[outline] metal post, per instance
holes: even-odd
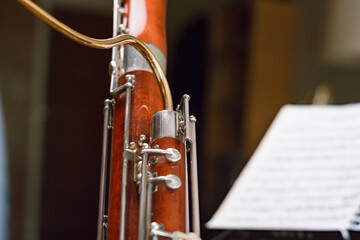
[[[154,189],[154,185],[150,182],[148,183],[147,192],[147,201],[146,216],[145,227],[146,231],[145,235],[145,239],[148,240],[150,236],[151,225],[152,209],[152,197]]]
[[[102,151],[101,170],[100,184],[99,199],[98,217],[97,234],[97,240],[102,240],[103,238],[103,228],[104,212],[105,207],[106,185],[106,177],[107,167],[108,145],[108,136],[109,128],[108,130],[110,116],[111,102],[112,104],[111,100],[105,100],[104,113],[103,137]]]
[[[139,217],[138,236],[138,240],[145,240],[146,232],[146,217],[147,209],[146,211],[147,205],[147,195],[148,179],[147,172],[148,152],[147,154],[146,152],[142,154],[142,169],[141,173],[140,192],[139,213]]]
[[[126,193],[127,185],[128,163],[128,159],[125,157],[123,157],[122,181],[121,190],[121,197],[120,218],[120,228],[119,239],[121,240],[125,240],[125,226],[126,204]],[[126,90],[125,110],[124,131],[123,150],[125,151],[127,149],[129,141],[130,129],[130,114],[131,100],[131,96],[132,88],[128,87]],[[134,79],[134,75],[128,75],[125,77],[127,82],[133,83]]]
[[[191,142],[190,157],[191,157],[190,161],[191,175],[191,185],[192,207],[192,231],[196,233],[199,237],[200,235],[200,220],[199,205],[198,184],[198,179],[197,160],[197,156],[196,135],[196,129],[195,127],[196,119],[194,116],[190,116],[190,125],[189,125],[191,136],[192,141]]]

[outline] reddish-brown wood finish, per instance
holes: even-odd
[[[182,184],[180,188],[176,190],[170,190],[163,184],[158,184],[158,191],[153,194],[153,213],[152,221],[164,224],[165,230],[169,232],[179,231],[186,232],[186,158],[185,145],[178,140],[171,138],[162,138],[153,142],[152,146],[159,145],[160,149],[175,148],[180,152],[182,157],[180,161],[174,164],[167,161],[164,156],[159,157],[158,163],[153,167],[153,172],[157,172],[159,176],[164,176],[171,174],[178,176],[181,180]]]
[[[163,103],[160,91],[156,79],[152,73],[144,71],[135,71],[128,74],[135,74],[135,88],[132,92],[131,102],[130,127],[130,137],[129,142],[138,142],[139,136],[144,133],[149,140],[151,121],[152,115],[163,109]],[[120,212],[121,186],[122,168],[123,157],[122,156],[123,150],[124,122],[125,94],[123,93],[116,98],[114,109],[112,147],[112,155],[110,179],[109,211],[108,230],[108,239],[113,240],[119,240]],[[137,239],[138,223],[138,218],[139,196],[137,191],[137,187],[132,180],[132,172],[133,164],[129,161],[127,196],[126,231],[126,239],[131,240]],[[124,84],[123,77],[121,82]]]
[[[159,176],[165,176],[169,174],[173,174],[179,177],[182,182],[182,186],[176,190],[170,190],[163,184],[158,184],[158,190],[153,196],[153,215],[152,220],[165,225],[165,230],[170,232],[186,230],[186,173],[185,146],[179,140],[171,138],[163,138],[153,141],[152,146],[157,145],[162,149],[175,148],[181,153],[182,158],[178,163],[174,164],[169,163],[164,157],[160,157],[158,162],[150,171],[157,172]],[[130,138],[129,142],[133,142],[137,143],[140,135],[144,133],[149,141],[150,138],[151,116],[163,108],[163,104],[159,89],[155,77],[151,73],[144,71],[137,71],[129,73],[135,75],[135,88],[132,94],[130,134]],[[123,145],[125,94],[121,94],[116,98],[116,102],[114,107],[112,157],[111,167],[109,209],[108,232],[108,240],[118,240],[119,236],[120,216],[121,183],[122,173],[122,160]],[[133,163],[129,161],[127,196],[126,229],[126,239],[131,240],[136,240],[138,233],[139,200],[138,187],[132,180]]]
[[[166,0],[129,0],[126,5],[125,9],[129,10],[125,14],[125,21],[128,24],[129,34],[134,36],[138,38],[145,43],[149,43],[158,47],[166,56],[167,52],[166,39],[166,24],[165,20],[166,16]]]
[[[167,189],[164,184],[160,184],[158,190],[153,197],[153,215],[152,220],[161,223],[165,225],[165,231],[186,231],[186,169],[184,145],[175,139],[167,138],[157,140],[151,145],[158,144],[165,149],[170,147],[178,149],[184,158],[176,164],[170,164],[162,157],[159,158],[158,164],[150,169],[161,175],[173,174],[181,178],[182,182],[181,188],[174,191]],[[160,49],[166,55],[165,20],[166,14],[166,0],[128,0],[125,5],[125,14],[123,20],[127,25],[130,34],[135,36],[144,42],[154,45]],[[130,137],[129,142],[133,142],[137,143],[140,135],[145,134],[149,142],[151,123],[151,117],[157,112],[163,109],[163,101],[157,81],[152,73],[144,71],[135,71],[126,74],[135,74],[135,88],[132,92],[131,102],[130,127]],[[122,160],[123,146],[125,98],[125,93],[124,93],[115,98],[113,124],[112,155],[110,174],[109,215],[107,235],[109,240],[119,240],[120,213],[121,185],[123,158]],[[138,231],[139,201],[138,187],[132,180],[133,162],[128,162],[128,177],[126,217],[126,227],[125,240],[137,240]],[[124,75],[120,80],[120,85],[124,83]]]

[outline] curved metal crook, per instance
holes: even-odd
[[[163,97],[164,108],[169,110],[173,110],[172,98],[169,86],[166,78],[164,72],[163,72],[159,63],[155,57],[146,45],[141,41],[135,37],[126,34],[117,36],[112,38],[104,39],[97,39],[86,36],[72,29],[66,25],[59,21],[33,2],[29,0],[18,0],[22,4],[46,23],[52,27],[59,32],[63,34],[67,37],[83,45],[94,48],[103,49],[109,49],[118,46],[122,44],[129,44],[136,48],[142,55],[148,63],[153,71],[157,80],[159,86]]]

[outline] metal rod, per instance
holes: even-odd
[[[184,94],[183,97],[183,105],[184,111],[183,113],[185,117],[185,139],[188,141],[190,137],[190,124],[189,115],[190,117],[189,108],[189,104],[190,96],[186,94]]]
[[[145,235],[145,239],[148,240],[150,236],[151,216],[152,218],[152,198],[154,187],[153,183],[149,182],[148,184],[147,193],[147,198],[146,219],[145,228],[146,232]]]
[[[133,85],[132,84],[128,82],[129,83],[126,83],[122,85],[121,86],[114,89],[111,89],[110,94],[112,94],[114,96],[118,95],[123,92],[127,90],[126,89],[130,87],[130,89]]]
[[[113,92],[116,85],[119,77],[120,51],[119,46],[116,46],[112,48],[112,55],[110,64],[111,70],[111,76],[110,93],[112,93]],[[119,11],[120,11],[121,6],[120,0],[114,0],[113,3],[113,37],[114,37],[120,34],[121,15]]]
[[[122,4],[121,4],[120,0],[114,0],[113,3],[113,37],[114,37],[120,34],[120,32],[121,16],[120,11],[119,13]],[[116,50],[116,48],[113,48],[112,57],[113,60],[117,59],[117,55],[113,55],[118,53],[113,50]]]
[[[200,235],[200,220],[199,205],[198,184],[198,179],[197,160],[197,156],[196,135],[196,126],[195,128],[196,119],[194,116],[190,116],[190,126],[189,124],[191,135],[192,140],[191,143],[190,154],[191,160],[190,158],[191,178],[191,185],[192,207],[192,231],[196,233],[199,237]]]
[[[122,181],[121,190],[121,197],[120,218],[120,228],[119,239],[121,240],[125,240],[125,226],[126,204],[126,195],[127,185],[128,163],[128,159],[125,157],[123,157]],[[126,90],[125,111],[124,130],[123,148],[124,152],[127,147],[128,147],[130,131],[130,114],[131,100],[131,96],[132,88],[128,87]],[[134,80],[134,76],[132,75],[128,75],[125,77],[127,82],[130,82]]]
[[[106,177],[107,167],[108,145],[108,135],[109,129],[108,129],[110,114],[111,104],[111,100],[105,100],[104,113],[103,137],[102,151],[101,170],[100,182],[99,199],[98,217],[97,234],[97,240],[102,240],[103,238],[103,228],[104,212],[105,207],[106,185]]]
[[[145,151],[142,155],[142,169],[141,174],[140,191],[139,214],[138,238],[138,240],[145,240],[146,232],[146,217],[147,209],[146,211],[147,205],[147,192],[148,182],[147,169],[148,155]]]

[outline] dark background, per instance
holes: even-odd
[[[225,196],[281,106],[287,103],[310,103],[318,86],[325,84],[331,91],[332,103],[358,102],[360,98],[359,64],[329,64],[322,56],[328,9],[332,1],[288,1],[282,0],[228,1],[180,1],[170,0],[168,4],[168,66],[167,73],[175,105],[185,92],[191,96],[191,113],[197,117],[197,123],[201,217],[202,226],[209,220]],[[79,45],[65,38],[42,23],[15,1],[7,1],[0,9],[0,88],[7,131],[9,163],[9,181],[10,239],[95,239],[96,229],[101,147],[103,100],[109,97],[109,78],[107,71],[111,51],[94,50]],[[41,1],[40,4],[65,23],[84,34],[100,38],[111,36],[112,26],[111,2],[53,1]],[[203,229],[203,239],[210,239],[221,231]]]

